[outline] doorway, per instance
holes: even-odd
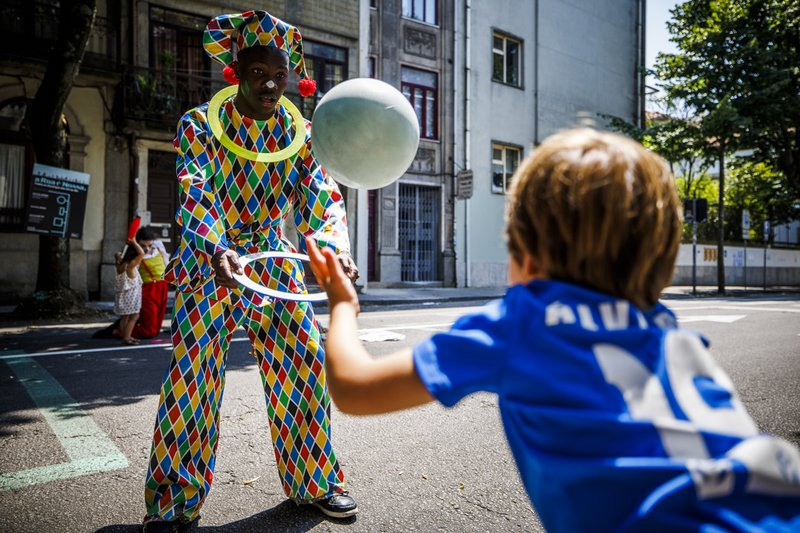
[[[175,217],[178,206],[178,187],[175,168],[176,156],[175,152],[166,152],[154,150],[148,150],[148,165],[147,208],[151,216],[150,226],[159,236],[168,252],[172,253],[178,242],[178,229],[175,223]]]
[[[401,255],[401,281],[412,282],[437,281],[439,277],[439,248],[438,244],[440,192],[440,188],[403,184],[399,185],[399,244]]]

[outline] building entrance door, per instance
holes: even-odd
[[[159,236],[168,252],[172,253],[178,242],[178,229],[175,223],[175,217],[178,206],[178,188],[175,169],[176,153],[150,150],[148,156],[147,208],[151,215],[151,226]]]
[[[437,281],[439,277],[439,247],[438,243],[440,212],[440,188],[400,184],[399,189],[399,246],[401,254],[401,281],[415,282],[428,281]]]

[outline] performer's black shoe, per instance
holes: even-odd
[[[310,503],[317,508],[323,513],[328,516],[336,518],[345,518],[355,515],[358,511],[358,507],[356,501],[346,492],[338,494],[334,494],[324,499]]]
[[[142,529],[142,533],[183,533],[188,532],[198,525],[199,517],[189,522],[186,522],[178,520],[173,521],[155,520],[148,521],[143,524]]]

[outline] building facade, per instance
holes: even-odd
[[[543,0],[515,1],[458,0],[456,9],[458,44],[454,57],[456,102],[455,119],[455,164],[456,186],[455,228],[457,280],[458,286],[501,286],[506,284],[507,254],[502,234],[506,195],[515,168],[543,139],[559,130],[585,124],[604,127],[600,114],[615,115],[640,124],[644,98],[642,65],[644,65],[643,0]]]
[[[454,21],[454,0],[371,0],[369,14],[368,75],[378,78],[399,89],[410,101],[420,122],[420,144],[416,157],[407,172],[393,184],[366,194],[368,222],[367,283],[382,286],[404,286],[427,285],[452,286],[456,283],[453,243],[453,141],[455,137],[453,114],[456,103],[453,87]]]
[[[80,73],[69,96],[64,113],[69,136],[69,168],[90,174],[82,238],[70,240],[70,287],[90,299],[113,299],[114,252],[122,250],[130,221],[136,215],[159,232],[169,251],[176,242],[177,183],[175,176],[175,154],[172,144],[178,118],[186,110],[205,101],[225,85],[219,66],[207,57],[202,48],[202,33],[209,20],[220,13],[235,13],[258,7],[302,29],[308,73],[318,81],[318,94],[304,99],[296,91],[296,78],[287,93],[309,119],[324,92],[340,81],[357,76],[362,67],[359,61],[359,27],[368,6],[352,0],[301,1],[285,0],[219,2],[176,0],[97,0],[97,16]],[[30,192],[29,174],[34,161],[30,140],[22,128],[24,114],[43,77],[49,50],[57,43],[59,0],[10,0],[0,8],[3,46],[0,56],[0,228],[0,251],[7,265],[0,274],[0,301],[9,305],[34,292],[38,251],[38,235],[25,231],[25,208]],[[348,215],[355,220],[354,202],[348,202]]]
[[[302,29],[307,67],[320,88],[315,96],[302,99],[291,80],[287,94],[309,119],[324,92],[345,79],[372,76],[391,84],[409,99],[420,123],[420,148],[410,168],[397,182],[375,191],[344,189],[355,259],[361,271],[361,286],[504,286],[507,260],[502,235],[505,195],[518,162],[547,135],[585,120],[600,122],[599,113],[638,119],[642,102],[641,85],[643,0],[365,0],[280,0],[211,2],[203,0],[97,0],[97,16],[84,61],[63,113],[69,135],[69,168],[90,175],[81,239],[71,239],[71,287],[91,300],[113,298],[114,253],[123,247],[128,225],[135,215],[157,230],[170,250],[176,241],[177,186],[172,142],[178,117],[187,109],[207,100],[225,85],[219,68],[202,51],[202,29],[217,14],[262,8]],[[21,121],[39,86],[58,30],[58,0],[7,0],[0,9],[0,169],[0,250],[6,266],[0,273],[0,304],[11,304],[34,292],[39,236],[24,231],[33,153]]]

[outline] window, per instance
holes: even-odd
[[[519,164],[522,150],[519,147],[494,143],[492,145],[492,182],[491,189],[492,193],[507,193],[511,184],[512,177]]]
[[[208,99],[210,59],[205,53],[202,46],[203,32],[208,20],[204,18],[153,6],[150,11],[150,57],[149,88],[156,93],[155,112],[160,113],[166,111],[179,113]]]
[[[521,64],[522,42],[503,35],[495,33],[493,37],[493,81],[499,82],[519,87],[522,83],[521,76]]]
[[[317,92],[313,95],[302,98],[302,103],[300,107],[305,117],[311,118],[318,103],[324,94],[337,84],[346,79],[347,73],[347,50],[342,48],[303,39],[304,57],[307,75],[317,83]]]
[[[408,67],[402,67],[401,74],[401,90],[403,94],[411,103],[420,124],[420,137],[426,139],[438,139],[437,102],[437,77],[436,73]]]
[[[374,56],[368,56],[368,78],[377,78],[377,58]]]
[[[33,153],[31,145],[20,131],[20,127],[26,112],[27,102],[21,99],[15,99],[4,104],[0,109],[0,231],[22,231],[24,225],[25,209],[27,201],[27,177],[30,173],[33,163]]]
[[[437,4],[436,0],[403,0],[402,7],[402,16],[422,21],[431,24],[437,24],[436,10]]]

